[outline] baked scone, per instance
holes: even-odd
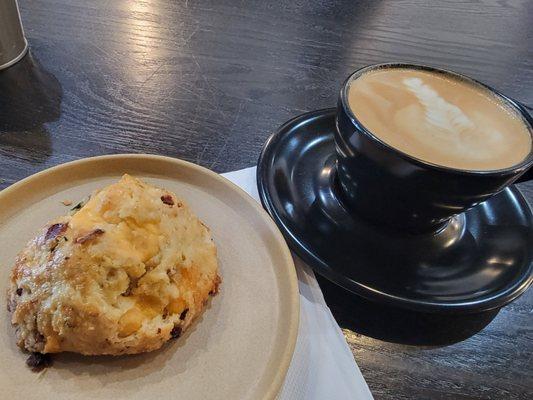
[[[72,215],[59,218],[50,222],[20,253],[12,270],[10,287],[8,291],[8,308],[11,312],[19,347],[31,352],[52,353],[67,351],[90,355],[114,355],[139,353],[158,349],[168,340],[179,336],[203,310],[210,295],[216,295],[220,281],[215,247],[208,228],[195,216],[187,205],[172,193],[145,183],[125,174],[120,181],[94,193],[88,202]]]

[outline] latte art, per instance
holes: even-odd
[[[435,128],[445,134],[456,136],[470,129],[475,129],[474,123],[456,106],[446,101],[434,90],[430,86],[426,84],[419,78],[405,78],[403,83],[417,98],[425,110],[426,124],[432,125]]]
[[[483,87],[452,76],[405,68],[387,68],[366,73],[350,83],[348,94],[348,103],[357,119],[373,134],[386,143],[410,155],[428,162],[457,169],[478,170],[495,170],[513,166],[524,160],[531,150],[531,135],[525,122],[517,112]]]

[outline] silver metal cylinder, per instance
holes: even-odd
[[[28,44],[24,35],[17,3],[17,0],[0,0],[0,70],[7,68],[21,59],[26,53],[28,49]]]

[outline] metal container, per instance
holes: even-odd
[[[28,44],[24,34],[17,3],[17,0],[0,0],[0,70],[7,68],[21,59],[26,53],[28,49]]]

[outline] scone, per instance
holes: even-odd
[[[179,336],[203,310],[210,295],[217,294],[219,282],[216,248],[208,228],[195,216],[187,205],[172,193],[145,183],[125,174],[120,181],[93,194],[88,202],[72,215],[52,220],[20,253],[12,270],[10,287],[8,291],[8,308],[11,312],[19,347],[31,352],[52,353],[67,351],[90,355],[114,355],[139,353],[158,349],[168,340]]]

